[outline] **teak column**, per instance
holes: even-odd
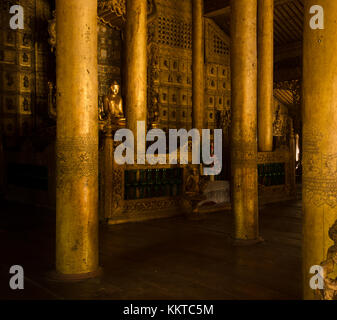
[[[3,145],[3,136],[0,128],[0,199],[3,194],[4,194],[5,190],[5,179],[4,175],[5,169],[4,152]]]
[[[205,103],[204,96],[204,92],[205,88],[204,83],[204,35],[203,11],[204,11],[203,5],[204,0],[193,0],[192,5],[192,101],[193,127],[200,130],[204,129],[204,121],[205,117],[204,108]]]
[[[303,43],[303,109],[302,113],[303,121],[303,213],[304,217],[303,234],[303,281],[304,299],[314,299],[314,292],[309,285],[310,278],[314,276],[309,273],[311,267],[325,261],[328,248],[334,244],[328,237],[329,229],[334,223],[337,218],[337,92],[337,43],[336,39],[337,31],[337,1],[325,0],[306,0],[304,8],[305,13]],[[320,5],[324,10],[324,21],[325,29],[311,29],[309,22],[314,15],[309,14],[309,9],[315,5]]]
[[[257,155],[257,42],[257,36],[256,32],[257,26],[257,0],[249,0],[249,5],[247,5],[247,0],[231,0],[231,64],[232,86],[232,117],[231,150],[232,190],[232,202],[235,219],[235,238],[237,244],[250,244],[260,241],[258,229],[258,196]]]
[[[137,132],[137,121],[147,121],[147,0],[127,0],[126,5],[127,15],[126,26],[126,107],[127,126],[133,133],[136,138]]]
[[[72,279],[91,277],[96,274],[99,268],[98,257],[98,105],[97,32],[97,0],[56,0],[57,24],[57,136],[56,140],[57,164],[56,237],[56,272],[62,277]]]
[[[274,69],[273,63],[274,59],[273,54],[273,34],[274,0],[258,0],[258,141],[259,151],[264,152],[273,152],[273,67]]]
[[[104,127],[104,179],[103,177],[104,183],[104,188],[103,192],[104,198],[104,218],[106,219],[112,217],[113,207],[113,193],[114,183],[113,179],[114,159],[114,154],[113,127],[109,124]]]

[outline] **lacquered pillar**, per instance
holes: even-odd
[[[104,215],[105,219],[112,217],[113,205],[113,191],[114,183],[113,179],[114,157],[114,147],[113,134],[113,130],[112,126],[108,125],[105,127],[104,138],[104,188],[103,192],[104,196]]]
[[[5,171],[4,150],[3,145],[3,136],[0,128],[0,197],[4,194],[5,190],[5,179],[4,175]]]
[[[258,0],[258,143],[259,151],[264,152],[269,152],[273,151],[273,70],[274,66],[273,64],[274,58],[273,45],[273,35],[274,0]]]
[[[56,0],[57,31],[57,64],[56,68],[57,80],[57,136],[56,141],[57,151],[56,240],[56,270],[59,275],[65,278],[74,279],[90,277],[97,274],[99,269],[98,256],[98,105],[97,34],[97,0]]]
[[[231,0],[231,68],[232,90],[232,117],[231,150],[232,192],[232,206],[235,218],[235,231],[234,235],[237,243],[248,244],[260,241],[259,237],[258,222],[258,186],[257,163],[257,45],[257,0],[249,0],[249,6],[246,0]]]
[[[193,123],[193,127],[200,130],[204,129],[205,121],[205,114],[204,107],[205,103],[204,94],[205,87],[204,82],[204,25],[203,21],[204,5],[204,0],[193,0],[192,3],[192,79],[192,104],[193,112],[192,110],[193,117],[192,119]]]
[[[127,127],[132,130],[135,136],[137,135],[137,121],[147,121],[147,0],[127,0],[126,3],[127,16],[126,25],[126,80],[126,107]]]
[[[337,89],[337,43],[336,39],[337,31],[337,1],[325,0],[304,0],[304,9],[303,62],[303,109],[302,113],[303,121],[303,213],[304,217],[303,232],[303,282],[304,298],[311,299],[315,297],[314,292],[309,285],[310,278],[314,275],[309,273],[311,267],[319,264],[326,259],[328,247],[333,244],[328,235],[329,228],[333,225],[337,218]],[[308,13],[313,5],[320,5],[324,10],[324,29],[311,29],[310,20],[315,15]]]

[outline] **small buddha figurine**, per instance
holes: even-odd
[[[51,48],[51,52],[57,51],[56,50],[56,46],[57,42],[56,35],[56,11],[54,10],[52,14],[53,14],[53,18],[52,19],[48,21],[48,28],[49,36],[48,43],[50,44]]]
[[[57,117],[56,97],[56,88],[52,82],[50,80],[48,83],[49,92],[48,93],[48,114],[50,118],[55,120]]]
[[[192,168],[189,176],[187,177],[185,189],[188,194],[198,194],[200,193],[200,189],[199,186],[200,180],[199,173],[197,168]]]
[[[108,93],[104,98],[104,113],[106,114],[108,123],[112,123],[116,120],[124,118],[123,103],[122,96],[121,98],[120,91],[120,86],[117,81],[114,81],[112,85],[111,85]]]
[[[281,112],[280,107],[279,105],[276,111],[275,118],[275,119],[273,123],[273,128],[275,137],[276,136],[283,136],[283,123],[280,112]]]
[[[323,300],[332,300],[336,298],[337,292],[337,278],[333,279],[329,275],[333,274],[337,265],[337,220],[329,230],[329,238],[335,243],[328,250],[327,255],[327,259],[321,263],[321,267],[323,268],[324,288],[323,292],[321,292]]]

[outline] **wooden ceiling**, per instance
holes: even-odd
[[[301,78],[302,61],[301,63],[304,10],[303,0],[274,0],[275,5],[274,18],[275,70],[275,81],[279,82],[297,79]],[[205,16],[214,20],[224,32],[230,35],[230,0],[204,0],[205,8]],[[99,0],[99,17],[105,22],[114,27],[120,28],[124,25],[125,21],[121,15],[117,15],[109,7],[110,0]],[[293,104],[292,94],[286,90],[276,90],[277,98],[286,104]],[[154,0],[148,0],[148,3],[152,3]]]
[[[278,1],[279,3],[275,4],[274,21],[274,29],[275,43],[276,47],[297,43],[302,41],[303,29],[304,9],[303,5],[302,0],[293,0],[285,1],[283,0],[282,2]]]
[[[302,63],[301,59],[302,53],[302,43],[303,29],[304,9],[303,0],[274,0],[274,28],[275,66],[274,79],[276,83],[301,79],[302,67]],[[226,34],[230,35],[230,19],[231,15],[230,6],[230,0],[204,0],[205,6],[205,16],[214,20]],[[275,88],[274,94],[277,99],[288,106],[294,106],[297,104],[292,91],[286,88]],[[293,111],[298,114],[301,110],[296,107]]]
[[[303,19],[304,15],[303,0],[275,0],[274,25],[274,29],[275,47],[277,48],[291,45],[292,47],[296,46],[301,42],[303,31]],[[230,0],[205,0],[205,15],[208,17],[213,19],[229,36],[230,33]]]
[[[274,27],[274,33],[276,54],[280,54],[289,58],[289,52],[291,56],[295,55],[299,56],[301,52],[301,44],[303,29],[303,17],[304,15],[303,0],[275,0]],[[230,0],[204,0],[205,4],[205,16],[211,18],[223,29],[225,33],[230,34]],[[117,14],[112,11],[110,7],[112,2],[108,0],[99,0],[99,17],[106,22],[115,27],[121,28],[125,21],[122,19],[121,14]],[[276,58],[277,62],[279,59],[277,56]],[[152,1],[147,0],[151,3]]]
[[[274,97],[276,98],[284,104],[287,105],[295,105],[294,98],[293,94],[291,90],[281,89],[274,89]]]

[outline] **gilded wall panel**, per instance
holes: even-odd
[[[10,137],[15,136],[17,133],[17,122],[15,117],[13,117],[3,116],[2,120],[3,132],[4,135]]]
[[[2,103],[2,113],[5,114],[17,114],[19,109],[18,106],[18,96],[14,94],[10,94],[7,92],[6,94],[2,95],[1,99]]]
[[[99,104],[103,103],[103,98],[107,93],[110,86],[114,80],[121,81],[121,36],[120,31],[115,30],[99,21],[98,23],[98,71],[99,93]]]
[[[24,7],[25,21],[24,30],[11,30],[9,26],[9,21],[12,16],[9,13],[10,6],[19,3],[11,1],[4,1],[0,8],[1,25],[0,44],[0,58],[1,80],[0,95],[2,119],[2,125],[4,136],[20,136],[30,134],[36,125],[36,118],[41,116],[41,112],[47,111],[47,92],[46,88],[48,69],[50,66],[48,48],[46,44],[48,39],[46,30],[50,16],[50,1],[46,0],[22,0],[19,4]],[[36,108],[40,102],[42,106]]]

